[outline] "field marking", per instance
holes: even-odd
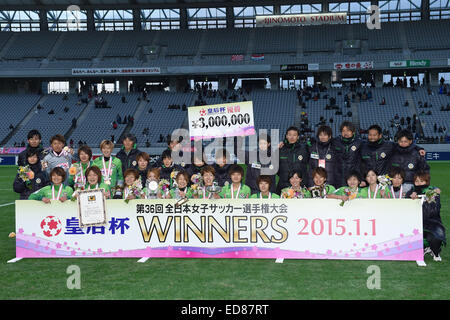
[[[277,258],[275,262],[278,263],[283,263],[284,262],[284,258]]]
[[[6,262],[9,263],[14,263],[23,259],[21,258],[15,257],[17,258],[12,259]]]
[[[136,262],[142,263],[144,263],[150,258],[148,257],[144,257],[140,259]]]
[[[9,203],[8,203],[0,205],[0,207],[2,207],[12,205],[15,203],[13,202]]]

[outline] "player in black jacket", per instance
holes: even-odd
[[[267,158],[271,159],[272,152],[271,143],[271,139],[270,135],[264,134],[260,134],[258,137],[258,148],[256,157],[255,161],[251,161],[254,159],[250,159],[250,155],[246,155],[247,160],[248,159],[246,175],[245,184],[250,187],[252,194],[259,192],[259,188],[257,182],[258,177],[262,174],[270,176],[272,182],[270,186],[270,192],[276,193],[276,178],[275,174],[271,175],[267,174],[269,172],[262,172],[262,168],[271,171],[271,170],[275,172],[276,169],[273,163],[262,163],[263,158],[259,153],[267,153]]]
[[[306,145],[299,140],[300,136],[300,130],[296,127],[292,126],[287,129],[283,143],[283,145],[279,151],[279,168],[278,173],[279,179],[276,193],[279,195],[282,189],[290,186],[289,177],[289,173],[293,170],[302,172],[302,177],[307,177],[308,173],[307,169],[308,165],[309,157],[308,151]]]
[[[356,136],[356,129],[353,123],[348,121],[344,121],[340,127],[341,136],[333,139],[337,150],[341,151],[342,159],[342,180],[340,186],[346,185],[346,181],[343,181],[346,176],[352,171],[357,171],[361,177],[363,174],[361,171],[361,149],[364,141]]]
[[[44,149],[42,145],[42,140],[40,132],[34,129],[29,131],[27,136],[28,144],[25,150],[21,152],[18,156],[18,164],[19,166],[23,166],[27,165],[27,152],[30,151],[36,151],[38,155],[39,159],[39,161],[43,159],[45,155]]]
[[[397,143],[394,150],[393,154],[389,162],[389,170],[394,167],[400,168],[404,171],[405,175],[404,182],[407,186],[412,188],[414,183],[414,175],[418,172],[429,172],[430,168],[427,163],[424,157],[420,156],[416,149],[416,146],[412,144],[413,140],[413,134],[407,130],[400,130],[397,135]]]
[[[389,163],[390,159],[394,152],[395,148],[395,143],[390,141],[384,141],[382,134],[382,129],[377,125],[372,125],[368,131],[368,141],[364,143],[361,149],[362,167],[363,168],[362,172],[367,172],[371,169],[381,175],[387,174],[389,170]],[[425,151],[421,148],[415,145],[413,146],[421,156],[425,156]]]
[[[44,187],[50,184],[48,176],[46,172],[42,170],[41,163],[39,160],[39,152],[36,150],[27,150],[26,157],[26,163],[22,166],[28,165],[34,174],[33,178],[27,181],[23,181],[18,174],[17,174],[13,184],[13,188],[15,192],[20,194],[20,200],[27,200],[32,193],[39,190]]]
[[[136,146],[137,141],[136,137],[132,134],[127,134],[123,140],[123,146],[121,150],[115,155],[122,163],[122,173],[124,173],[127,169],[132,168],[137,168],[137,163],[136,156],[142,152]]]
[[[341,149],[337,147],[335,142],[332,138],[332,129],[328,126],[319,126],[316,139],[311,139],[310,143],[308,143],[309,161],[309,171],[311,171],[318,167],[323,167],[327,173],[327,182],[337,188],[341,186],[342,182],[342,160]],[[311,174],[308,178],[308,185],[313,185],[312,177]]]

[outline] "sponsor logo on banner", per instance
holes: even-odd
[[[426,155],[426,160],[429,161],[446,161],[450,160],[450,152],[427,152]]]
[[[0,159],[0,165],[16,165],[17,163],[17,156],[1,156]]]
[[[287,65],[281,65],[280,67],[280,71],[300,71],[315,70],[319,70],[319,64],[291,64]]]
[[[127,68],[76,68],[72,69],[72,75],[120,75],[141,74],[160,74],[161,72],[159,67],[129,67]]]
[[[430,65],[430,60],[407,60],[407,67],[429,67]]]
[[[256,16],[256,26],[259,27],[293,26],[310,25],[333,24],[343,24],[347,23],[347,12],[341,13],[328,13],[306,14],[283,15],[261,16]]]
[[[450,65],[450,58],[448,58],[448,65]]]
[[[264,58],[264,54],[252,54],[251,56],[251,60],[256,61],[260,61],[264,60],[265,56]]]
[[[392,68],[405,68],[424,67],[429,67],[430,65],[430,60],[405,60],[401,61],[391,61],[388,65]]]
[[[350,70],[369,69],[373,69],[373,61],[366,61],[364,62],[346,62],[334,63],[334,69],[339,70]]]
[[[244,59],[244,55],[240,54],[241,55],[232,55],[231,57],[231,61],[243,61]]]
[[[402,60],[404,61],[392,61],[389,63],[389,67],[393,68],[400,67],[406,67],[407,65],[407,64],[406,60]]]
[[[280,67],[280,71],[304,71],[308,70],[308,64],[291,64],[289,65],[281,65]]]
[[[23,147],[12,147],[14,148],[7,147],[4,147],[0,148],[0,154],[18,154],[25,150],[27,148]]]

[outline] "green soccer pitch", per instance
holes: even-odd
[[[15,257],[15,239],[8,238],[9,233],[15,230],[15,209],[14,202],[19,196],[11,190],[16,171],[16,167],[1,167],[0,172],[0,272],[0,299],[185,299],[206,300],[249,299],[289,300],[318,299],[450,299],[450,249],[445,247],[441,253],[442,262],[434,262],[429,254],[425,258],[428,267],[418,267],[415,262],[393,261],[296,260],[286,260],[280,265],[273,259],[177,259],[159,258],[151,259],[144,263],[137,263],[137,259],[25,259],[7,265],[7,261]],[[431,185],[441,188],[442,221],[450,233],[450,183],[450,162],[431,162]],[[68,276],[67,269],[70,265],[77,265],[81,271],[81,289],[69,290],[66,285]],[[372,275],[367,273],[367,268],[372,265],[376,265],[380,268],[381,278],[381,289],[368,290],[367,279]]]

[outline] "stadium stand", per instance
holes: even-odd
[[[0,118],[0,142],[12,131],[10,128],[11,124],[15,128],[20,122],[30,111],[33,108],[40,98],[40,96],[36,94],[23,94],[19,95],[15,94],[0,94],[0,110],[2,111],[2,115]],[[21,142],[22,140],[18,140],[16,141]]]
[[[182,106],[185,105],[188,107],[193,105],[194,93],[178,93],[150,92],[147,97],[148,102],[145,101],[145,105],[142,112],[139,117],[136,118],[134,125],[130,132],[137,136],[138,146],[145,146],[145,142],[148,141],[153,146],[166,146],[166,140],[159,142],[160,134],[164,135],[164,138],[174,130],[178,128],[182,127],[184,121],[187,116],[187,112],[182,110]],[[180,109],[167,109],[171,105],[175,105],[180,107]],[[148,128],[149,134],[144,133],[144,128]],[[148,110],[152,109],[151,114]]]
[[[76,128],[70,137],[77,144],[80,140],[90,145],[97,147],[103,139],[111,139],[111,135],[114,135],[117,140],[127,125],[117,123],[117,129],[113,129],[113,123],[116,119],[116,115],[119,114],[122,119],[125,116],[133,116],[140,101],[138,100],[139,94],[137,93],[129,93],[124,95],[126,99],[127,103],[122,103],[122,94],[113,93],[115,94],[106,93],[104,94],[99,94],[98,98],[103,97],[107,102],[108,108],[95,108],[95,99],[91,100],[83,120],[81,118]]]
[[[38,110],[36,105],[33,109],[33,115],[26,125],[19,129],[17,133],[11,138],[11,141],[16,142],[26,141],[26,137],[29,130],[33,128],[39,130],[42,135],[42,141],[46,144],[48,144],[50,139],[56,132],[64,135],[69,130],[73,118],[77,118],[83,110],[86,104],[77,102],[81,99],[76,95],[50,94],[43,97],[39,103],[43,109]],[[67,100],[63,100],[64,96],[67,96]],[[48,113],[53,110],[52,114]]]

